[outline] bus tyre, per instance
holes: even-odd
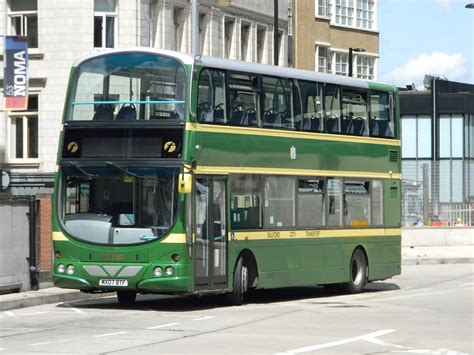
[[[367,260],[364,252],[361,248],[357,248],[354,252],[351,259],[350,264],[350,281],[344,285],[344,291],[351,294],[360,293],[363,289],[366,283],[367,277]]]
[[[244,297],[244,295],[247,291],[248,287],[248,267],[243,258],[240,257],[235,268],[233,283],[233,290],[227,294],[227,302],[231,305],[242,305]]]
[[[135,303],[137,293],[133,291],[117,291],[117,296],[119,303],[124,304],[131,304]]]

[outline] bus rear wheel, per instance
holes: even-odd
[[[120,304],[127,304],[129,305],[135,303],[137,293],[133,291],[117,291],[117,298]]]
[[[346,292],[352,294],[356,293],[360,293],[366,285],[367,275],[367,259],[364,252],[361,248],[357,248],[354,252],[351,258],[350,265],[350,281],[343,285]]]
[[[230,305],[242,305],[244,296],[248,289],[249,271],[249,267],[245,262],[243,257],[240,257],[236,265],[234,273],[233,290],[226,295],[227,301]]]

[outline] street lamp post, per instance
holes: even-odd
[[[365,49],[363,48],[354,48],[350,47],[349,49],[348,64],[349,65],[348,70],[348,76],[351,77],[353,76],[353,52],[360,53],[365,52]]]

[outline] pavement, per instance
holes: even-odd
[[[104,297],[106,295],[110,296],[114,293],[105,293],[93,294],[83,293],[77,290],[62,289],[55,287],[47,287],[36,291],[29,291],[14,293],[0,295],[0,312],[15,309],[55,303],[68,302],[79,300]],[[474,264],[474,245],[466,245],[462,246],[441,246],[421,247],[417,246],[409,247],[402,247],[402,265],[452,264]]]

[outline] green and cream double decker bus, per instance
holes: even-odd
[[[76,61],[71,72],[60,141],[54,203],[53,234],[55,256],[54,279],[57,286],[91,292],[116,291],[120,302],[134,302],[137,293],[182,294],[225,293],[232,304],[240,304],[248,290],[313,285],[340,285],[348,292],[361,292],[367,282],[389,278],[401,273],[401,210],[400,135],[396,88],[385,84],[300,70],[205,57],[197,57],[169,51],[139,48],[101,52]]]

